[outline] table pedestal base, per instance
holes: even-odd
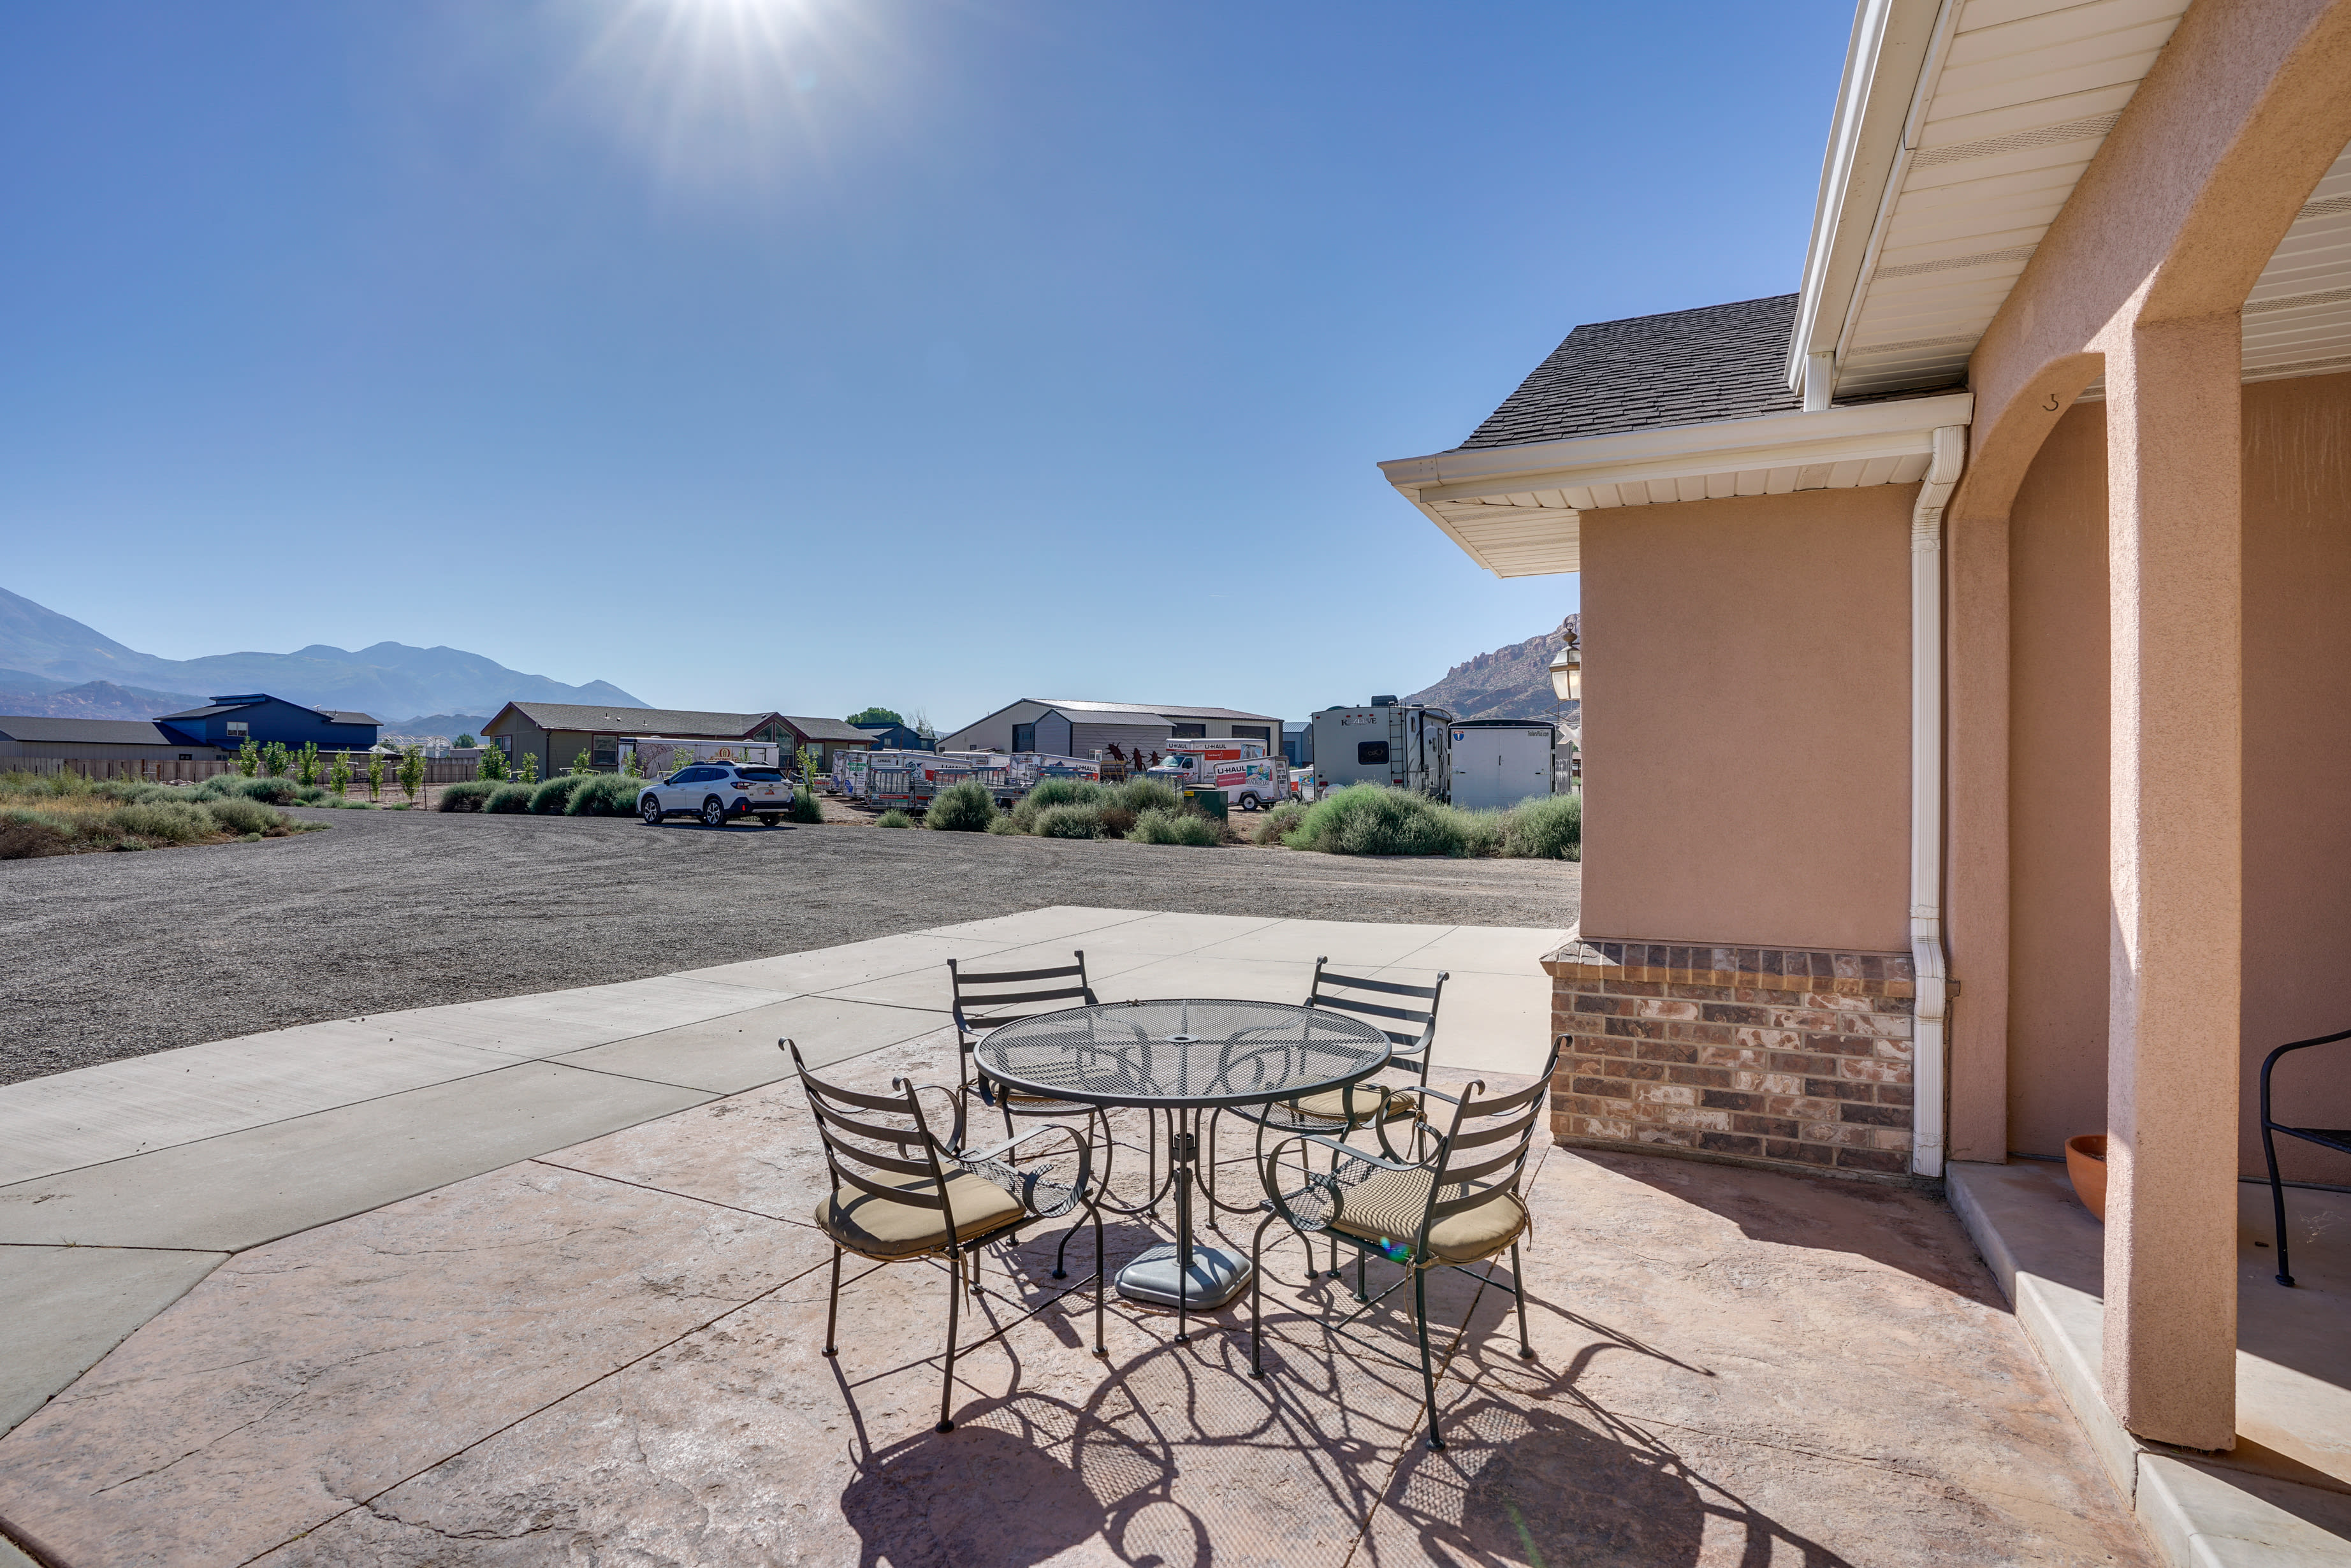
[[[1247,1287],[1252,1268],[1245,1255],[1226,1249],[1195,1244],[1189,1268],[1181,1282],[1184,1307],[1193,1312],[1212,1312],[1229,1301]],[[1115,1280],[1122,1297],[1170,1309],[1178,1307],[1179,1273],[1176,1243],[1163,1243],[1149,1248],[1120,1270]]]

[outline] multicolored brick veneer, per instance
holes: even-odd
[[[1553,977],[1552,1034],[1568,1035],[1551,1094],[1553,1132],[1563,1142],[1687,1150],[1741,1159],[1890,1176],[1907,1172],[1912,1140],[1914,971],[1907,955],[1578,941],[1546,956],[1542,966]]]

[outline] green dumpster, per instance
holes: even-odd
[[[1222,788],[1186,786],[1181,792],[1184,804],[1188,807],[1195,807],[1206,816],[1220,821],[1228,818],[1228,799]]]

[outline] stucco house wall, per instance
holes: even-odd
[[[1582,928],[1585,940],[1638,940],[1897,953],[1907,952],[1908,532],[1916,486],[1884,486],[1585,512],[1582,524],[1587,830]]]
[[[2255,1116],[2259,1061],[2275,1044],[2351,1027],[2351,990],[2341,982],[2342,933],[2351,929],[2351,622],[2340,612],[2351,588],[2351,374],[2253,383],[2243,390],[2244,577],[2243,904],[2241,1171],[2263,1171]],[[2108,988],[2106,483],[2104,404],[2072,409],[2034,459],[2011,512],[2011,973],[2008,1078],[2009,1147],[2022,1154],[2058,1155],[2066,1137],[2105,1126]],[[2332,1126],[2351,1099],[2351,1050],[2294,1057],[2277,1079],[2282,1114]],[[2351,1183],[2351,1158],[2286,1139],[2279,1155],[2289,1177]],[[2198,757],[2177,759],[2192,776]]]

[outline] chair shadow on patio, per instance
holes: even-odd
[[[1393,1559],[1559,1564],[1604,1562],[1669,1568],[1711,1561],[1845,1568],[1845,1559],[1792,1531],[1700,1475],[1662,1442],[1609,1414],[1575,1385],[1596,1357],[1615,1351],[1706,1376],[1629,1336],[1536,1299],[1532,1311],[1586,1343],[1558,1367],[1519,1361],[1505,1294],[1456,1275],[1437,1301],[1452,1351],[1441,1397],[1458,1438],[1442,1454],[1421,1448],[1418,1369],[1324,1334],[1312,1320],[1353,1306],[1351,1285],[1321,1277],[1307,1284],[1294,1247],[1268,1293],[1267,1377],[1249,1378],[1246,1332],[1228,1313],[1190,1344],[1174,1344],[1157,1313],[1115,1316],[1111,1377],[1072,1384],[1051,1346],[1024,1333],[1013,1301],[991,1301],[974,1320],[999,1319],[984,1354],[1010,1357],[1009,1376],[975,1371],[1001,1393],[960,1397],[953,1434],[919,1433],[872,1448],[855,1368],[834,1368],[852,1430],[853,1475],[838,1505],[861,1543],[860,1563],[1047,1563],[1090,1542],[1109,1560],[1154,1568],[1208,1568],[1215,1561],[1341,1562],[1370,1533],[1375,1551]],[[1028,1320],[1065,1342],[1055,1320],[1085,1308],[1074,1294]],[[1490,1336],[1512,1375],[1494,1378],[1470,1350]],[[1410,1327],[1372,1323],[1368,1336],[1410,1351]]]

